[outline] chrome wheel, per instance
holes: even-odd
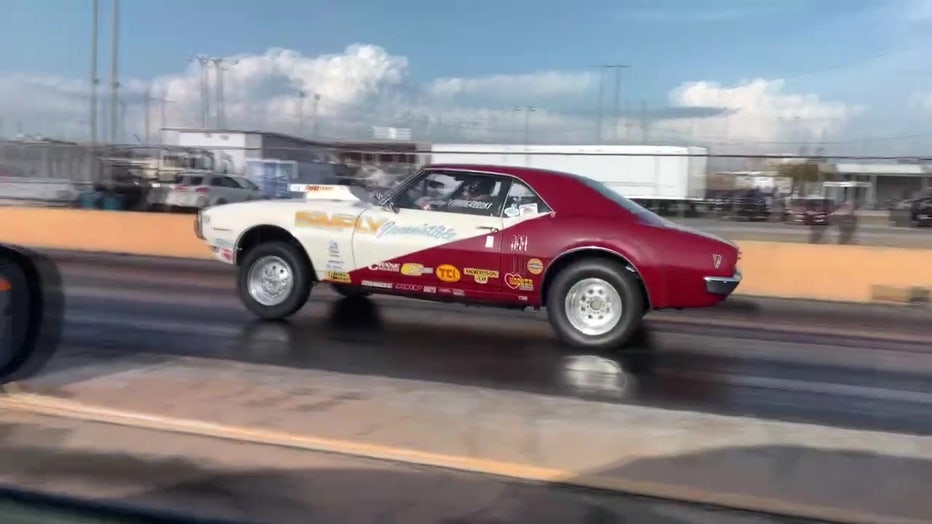
[[[598,278],[586,278],[574,284],[567,294],[564,302],[566,316],[571,325],[582,334],[590,336],[597,336],[605,334],[614,328],[622,317],[623,308],[620,293],[608,282]]]
[[[257,260],[250,268],[247,277],[247,286],[249,295],[258,303],[264,306],[275,306],[284,302],[291,294],[294,284],[294,278],[292,269],[282,258],[275,256],[266,256]]]

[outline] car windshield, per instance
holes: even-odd
[[[660,225],[672,225],[673,223],[663,218],[646,208],[627,198],[598,181],[593,179],[578,175],[572,175],[591,188],[629,212],[642,219],[650,223]]]

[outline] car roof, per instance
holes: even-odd
[[[583,175],[537,168],[483,164],[466,164],[446,163],[444,164],[429,164],[422,167],[427,170],[439,170],[466,171],[516,177],[524,182],[555,210],[564,215],[615,216],[624,212],[614,203],[584,182],[586,179]]]
[[[506,166],[486,164],[446,164],[427,164],[423,169],[440,169],[481,172],[500,175],[513,176],[521,179],[533,186],[541,182],[552,181],[556,178],[561,179],[572,180],[579,176],[574,174],[536,168],[513,166]]]

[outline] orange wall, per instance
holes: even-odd
[[[855,246],[821,245],[775,242],[739,241],[743,253],[740,267],[745,278],[736,293],[745,295],[855,302],[871,302],[874,286],[903,289],[914,287],[932,288],[932,250]],[[212,258],[207,246],[194,236],[192,215],[98,211],[88,210],[0,207],[0,241],[34,247],[69,250],[90,251],[190,258]]]

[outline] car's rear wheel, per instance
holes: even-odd
[[[349,285],[336,284],[332,284],[333,289],[339,294],[345,297],[350,298],[368,297],[371,293],[361,288]]]
[[[636,276],[620,263],[602,259],[576,261],[556,275],[547,295],[546,304],[549,320],[557,335],[566,343],[575,347],[596,350],[619,349],[630,339],[640,325],[645,312],[643,292]]]
[[[247,251],[239,268],[238,289],[240,297],[247,309],[259,318],[270,320],[287,318],[299,310],[306,302],[309,296],[312,283],[310,268],[296,246],[286,242],[267,242],[259,245]]]

